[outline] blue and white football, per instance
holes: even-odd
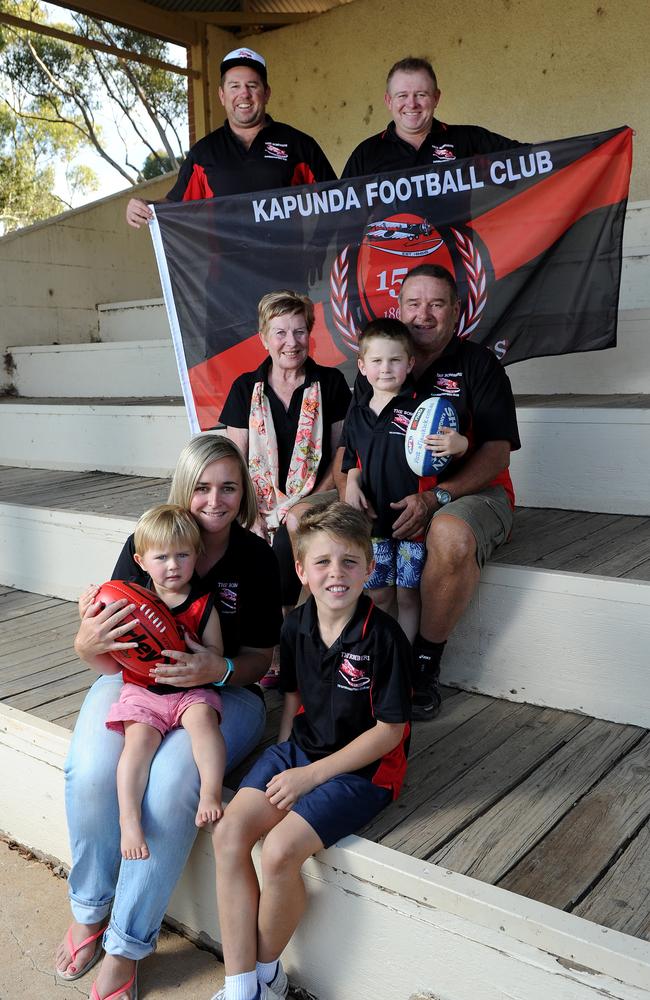
[[[425,437],[431,434],[439,433],[441,429],[447,427],[457,431],[459,427],[458,415],[452,403],[445,396],[432,396],[418,405],[409,423],[405,438],[405,452],[408,465],[415,474],[422,477],[434,476],[441,472],[450,462],[452,456],[437,456],[425,448]]]

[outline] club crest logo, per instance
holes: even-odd
[[[458,396],[460,393],[460,384],[454,379],[440,375],[436,381],[436,387],[440,389],[445,394]]]
[[[410,270],[422,263],[441,265],[456,276],[463,304],[457,331],[459,337],[468,338],[478,326],[487,302],[487,276],[481,252],[470,231],[452,227],[440,231],[427,219],[411,213],[398,213],[385,218],[368,222],[358,245],[351,244],[344,247],[334,260],[330,274],[330,301],[333,323],[346,354],[354,358],[358,351],[357,340],[360,329],[373,319],[384,317],[399,318],[399,293],[403,279]]]
[[[272,159],[284,161],[288,160],[287,144],[283,144],[267,141],[265,144],[265,152],[264,157],[267,159]]]
[[[339,678],[343,683],[338,685],[354,690],[364,690],[370,687],[371,679],[365,670],[354,665],[347,656],[343,655],[341,664],[339,668]]]
[[[437,252],[445,243],[429,222],[416,216],[403,216],[369,223],[362,242],[368,247],[381,253],[413,258],[426,257]]]
[[[449,144],[443,144],[445,145],[432,147],[432,162],[442,162],[456,159],[456,157],[453,145]]]
[[[234,614],[237,610],[237,602],[238,582],[219,582],[216,588],[218,596],[218,609],[220,614]]]

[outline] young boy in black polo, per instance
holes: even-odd
[[[411,642],[417,633],[420,607],[419,585],[426,552],[424,540],[397,540],[392,537],[392,526],[398,514],[393,506],[407,496],[432,488],[436,480],[418,477],[407,464],[404,443],[409,422],[421,399],[409,384],[408,377],[415,363],[413,340],[408,328],[398,320],[386,318],[373,321],[360,333],[358,367],[370,386],[350,407],[344,423],[342,442],[345,447],[342,469],[347,473],[346,502],[368,514],[373,520],[372,535],[375,569],[365,585],[375,603],[387,612],[397,604],[397,619]],[[460,456],[468,449],[467,437],[446,428],[444,433],[428,436],[426,445],[438,456]]]
[[[410,712],[410,646],[400,627],[363,593],[364,583],[373,566],[369,523],[364,514],[339,501],[325,508],[315,508],[302,516],[297,534],[297,573],[312,596],[285,618],[281,639],[280,689],[286,694],[278,745],[269,748],[253,766],[214,832],[217,879],[217,894],[226,977],[225,987],[212,1000],[276,1000],[287,995],[288,985],[279,958],[301,918],[307,900],[299,869],[308,857],[369,823],[399,792],[405,774]],[[263,835],[261,892],[251,857],[252,847]]]

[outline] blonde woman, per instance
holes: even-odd
[[[79,979],[99,959],[103,944],[105,955],[93,991],[96,1000],[114,995],[121,1000],[135,1000],[137,994],[136,963],[153,951],[168,902],[194,841],[199,784],[188,735],[180,728],[166,734],[154,759],[142,808],[142,824],[152,856],[145,862],[121,859],[118,807],[114,781],[124,738],[102,725],[110,706],[119,697],[120,674],[100,677],[87,695],[76,725],[66,769],[66,804],[73,863],[68,882],[73,922],[56,954],[56,971],[63,980]],[[229,770],[254,749],[263,732],[265,709],[257,683],[268,668],[281,624],[278,565],[269,547],[249,530],[257,515],[257,504],[245,462],[237,447],[224,436],[204,435],[193,439],[180,454],[168,500],[189,510],[199,527],[204,549],[195,567],[204,591],[212,593],[222,626],[224,653],[221,657],[195,642],[191,652],[177,654],[175,664],[156,668],[157,682],[182,687],[217,683],[223,700],[223,732]],[[104,609],[91,601],[83,617],[74,647],[82,660],[111,651],[131,625],[130,606],[121,601]],[[127,541],[115,567],[114,578],[146,584],[146,575],[134,560],[133,535]]]

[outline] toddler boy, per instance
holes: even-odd
[[[372,598],[381,609],[391,611],[397,603],[397,619],[411,642],[417,633],[420,607],[419,586],[425,555],[425,542],[418,539],[397,540],[392,537],[392,526],[398,515],[393,506],[406,496],[432,488],[436,479],[420,478],[408,466],[404,447],[407,428],[421,398],[407,380],[415,362],[413,342],[408,328],[398,320],[386,318],[373,321],[360,333],[358,367],[369,383],[369,389],[351,405],[344,424],[342,440],[345,450],[342,468],[347,473],[346,502],[368,514],[374,520],[372,529],[375,569],[366,584]],[[460,456],[468,449],[467,437],[446,428],[443,433],[427,436],[427,447],[438,456]]]

